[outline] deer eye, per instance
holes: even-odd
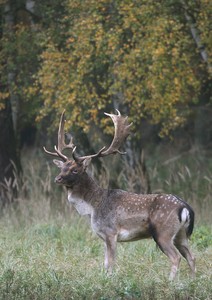
[[[72,172],[74,174],[78,174],[78,170],[77,169],[73,169]]]

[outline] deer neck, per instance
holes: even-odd
[[[87,173],[84,173],[80,178],[78,182],[76,183],[71,187],[67,187],[68,193],[68,199],[70,203],[74,205],[78,212],[82,215],[90,214],[91,215],[94,210],[98,206],[101,201],[103,190]]]

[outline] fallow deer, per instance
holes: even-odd
[[[107,271],[111,272],[115,260],[116,246],[117,242],[125,242],[134,241],[146,238],[153,238],[158,246],[171,261],[171,266],[170,279],[174,279],[179,266],[181,255],[186,259],[193,275],[195,274],[195,260],[189,249],[188,243],[188,239],[192,233],[194,224],[194,211],[189,205],[178,197],[170,194],[138,194],[132,193],[118,189],[103,189],[96,183],[86,171],[89,164],[93,158],[106,156],[117,153],[122,154],[119,149],[130,133],[130,125],[126,117],[122,116],[118,110],[118,114],[105,114],[111,118],[114,124],[115,132],[111,145],[107,148],[103,147],[98,153],[86,156],[78,157],[75,152],[76,148],[71,137],[69,144],[65,144],[64,129],[64,121],[65,123],[64,111],[61,116],[59,125],[58,136],[58,146],[54,146],[55,152],[47,151],[44,146],[45,152],[62,160],[52,160],[61,170],[60,174],[55,178],[55,182],[66,187],[68,194],[68,200],[76,209],[80,215],[90,215],[92,230],[105,242],[105,267]],[[72,158],[70,159],[61,152],[66,148],[72,149]]]

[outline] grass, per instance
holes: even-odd
[[[12,227],[1,229],[0,234],[1,241],[0,250],[1,263],[0,278],[0,299],[207,299],[211,299],[212,293],[211,281],[212,277],[212,258],[211,231],[208,227],[207,235],[203,235],[207,243],[201,244],[201,235],[197,229],[192,242],[192,247],[197,259],[197,275],[195,279],[190,279],[187,264],[183,261],[177,280],[173,282],[168,282],[169,263],[165,256],[156,249],[154,242],[148,240],[126,244],[119,244],[116,268],[113,275],[109,277],[103,270],[103,245],[100,240],[95,237],[88,228],[87,222],[72,213],[71,221],[59,219],[56,220],[17,228]]]
[[[91,232],[88,219],[80,217],[72,208],[67,205],[65,191],[55,186],[51,169],[47,164],[41,161],[37,154],[31,163],[25,164],[24,183],[20,188],[19,199],[12,205],[4,209],[0,221],[0,300],[25,299],[59,300],[66,299],[115,299],[177,299],[182,300],[193,299],[212,300],[212,228],[209,207],[211,208],[211,193],[210,168],[200,172],[199,160],[195,157],[195,163],[190,164],[187,159],[186,169],[184,161],[166,166],[152,164],[150,169],[152,178],[153,188],[170,189],[184,197],[187,195],[195,208],[197,216],[196,226],[191,239],[191,247],[197,261],[197,274],[195,279],[190,278],[188,266],[183,259],[176,281],[169,283],[168,278],[170,267],[168,259],[157,249],[154,242],[150,240],[146,240],[118,245],[117,262],[113,275],[109,276],[104,272],[103,263],[104,248],[102,241]],[[202,161],[201,168],[207,163]],[[200,200],[204,198],[204,205]],[[120,175],[120,184],[123,179]]]

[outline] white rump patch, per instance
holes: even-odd
[[[188,222],[189,218],[189,212],[187,208],[183,208],[182,212],[181,213],[181,219],[183,223],[184,223]]]

